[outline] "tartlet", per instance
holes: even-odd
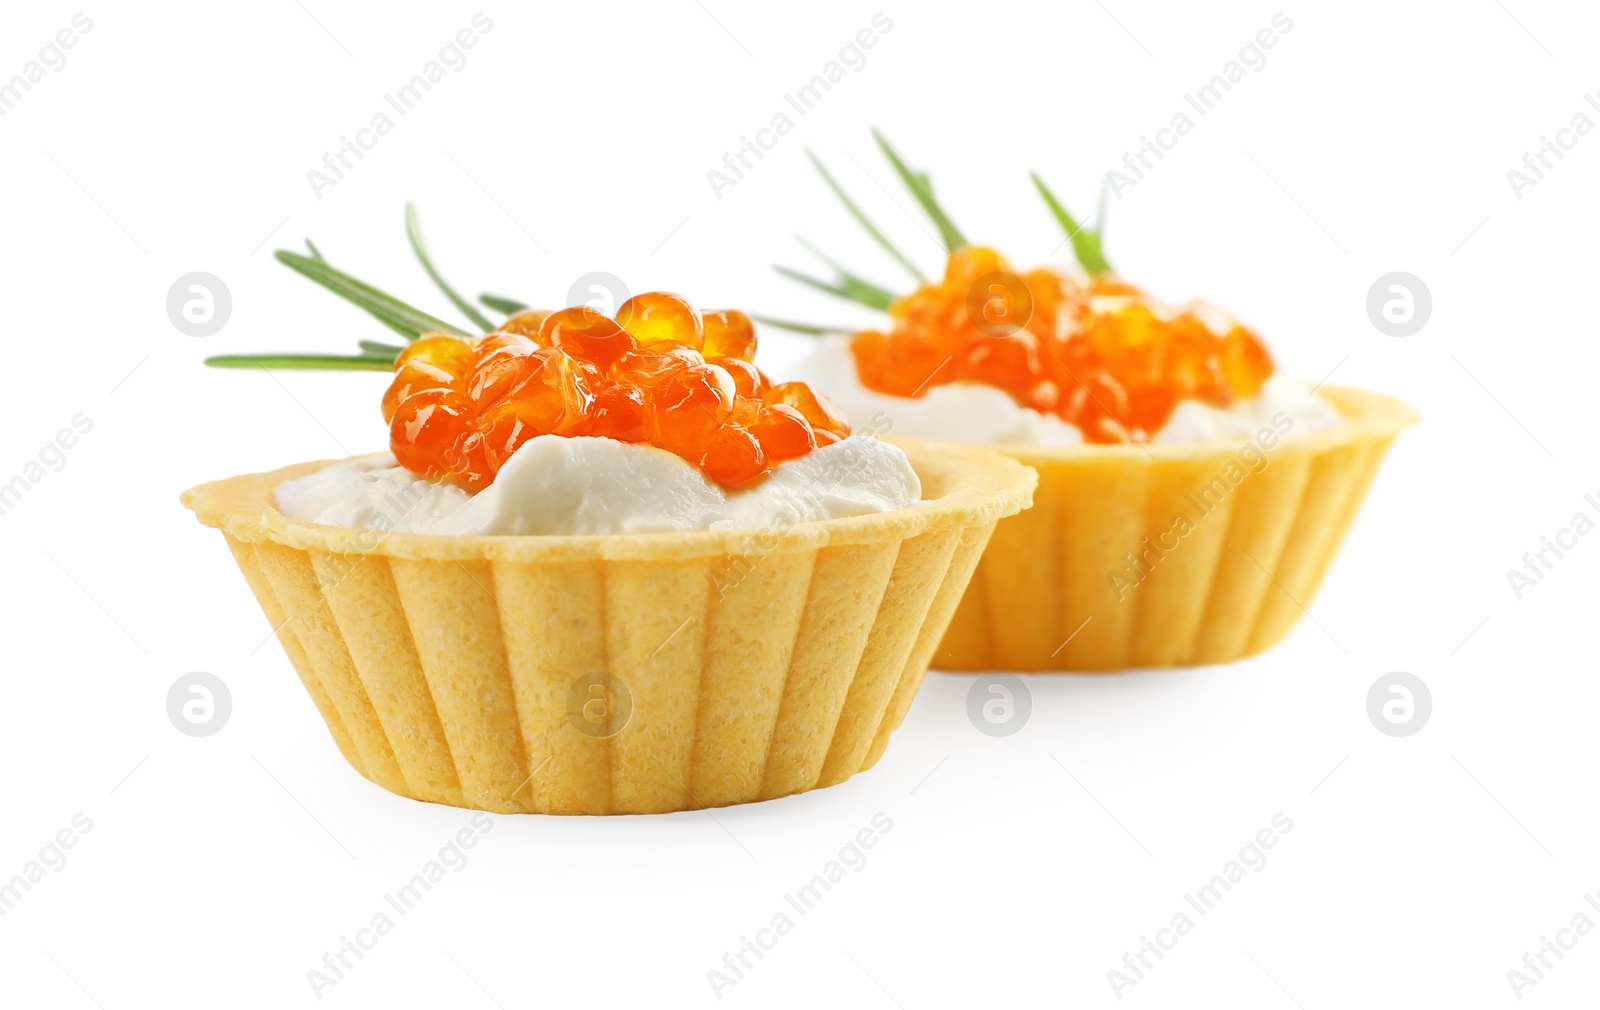
[[[946,633],[937,665],[951,669],[1073,670],[1094,671],[1226,662],[1263,651],[1282,639],[1310,603],[1397,432],[1416,419],[1410,408],[1394,398],[1354,389],[1326,387],[1321,392],[1345,414],[1348,422],[1265,448],[1266,466],[1254,473],[1238,459],[1240,445],[1228,443],[1125,445],[999,445],[994,448],[1039,472],[1033,508],[1000,524]],[[1226,479],[1230,464],[1248,474],[1235,485]],[[1191,516],[1189,533],[1174,517]]]
[[[403,797],[493,811],[586,814],[671,812],[772,798],[840,782],[876,762],[905,713],[997,521],[1028,506],[1037,475],[1013,460],[985,451],[887,445],[852,436],[847,418],[804,383],[773,384],[754,364],[755,327],[737,310],[700,314],[679,297],[655,291],[626,300],[612,317],[583,305],[546,313],[497,297],[482,301],[507,316],[495,325],[440,279],[407,212],[413,247],[445,294],[485,332],[475,337],[333,269],[321,257],[279,252],[279,260],[349,298],[407,337],[407,346],[363,342],[361,355],[238,355],[208,359],[216,365],[393,370],[381,407],[393,455],[310,463],[198,485],[181,498],[203,524],[218,528],[344,758],[365,778]],[[771,511],[738,511],[754,497]]]
[[[933,197],[927,174],[913,169],[878,135],[890,164],[940,233],[950,256],[942,278],[930,281],[878,230],[818,161],[824,179],[877,242],[919,282],[903,297],[839,268],[835,282],[779,270],[813,287],[890,314],[890,327],[861,331],[780,323],[829,341],[796,370],[849,408],[912,419],[906,433],[982,443],[1039,471],[1033,509],[1001,522],[946,635],[936,664],[957,670],[1106,671],[1230,661],[1266,649],[1282,637],[1308,605],[1396,434],[1416,416],[1398,399],[1353,389],[1307,389],[1276,377],[1271,357],[1252,331],[1207,305],[1168,308],[1116,277],[1104,254],[1101,228],[1080,226],[1036,175],[1033,182],[1063,229],[1083,270],[1075,275],[1050,267],[1015,274],[997,252],[969,243]],[[848,334],[848,354],[825,353]],[[1289,395],[1298,406],[1275,413]]]
[[[996,453],[902,441],[930,500],[906,510],[801,524],[785,529],[571,537],[454,537],[335,528],[287,519],[273,506],[272,489],[327,463],[312,463],[200,485],[182,496],[202,523],[219,529],[343,756],[362,776],[403,797],[494,811],[585,814],[656,813],[769,799],[840,782],[876,763],[905,714],[997,520],[1026,507],[1036,478],[1029,469]],[[568,709],[597,674],[621,681],[631,698],[631,718],[613,735],[590,735]]]

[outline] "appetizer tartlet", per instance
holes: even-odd
[[[1112,274],[1097,230],[1081,228],[1036,175],[1034,181],[1074,247],[1082,273],[1045,267],[1018,274],[996,251],[969,244],[934,199],[926,174],[911,170],[880,136],[885,155],[937,227],[950,253],[942,278],[930,282],[893,246],[817,163],[855,218],[921,283],[903,298],[843,270],[833,283],[782,270],[804,283],[888,313],[889,326],[853,333],[781,323],[816,334],[821,342],[793,372],[860,416],[885,415],[899,432],[920,437],[987,444],[1040,472],[1034,508],[1000,524],[935,659],[943,668],[1107,671],[1229,661],[1266,649],[1284,636],[1309,603],[1393,438],[1415,415],[1399,400],[1358,390],[1308,387],[1280,375],[1255,333],[1209,305],[1167,306]]]
[[[834,784],[875,763],[904,715],[996,521],[1027,506],[1036,475],[997,453],[892,446],[851,433],[842,413],[801,383],[774,385],[752,363],[755,331],[739,312],[697,313],[676,295],[638,295],[610,318],[583,306],[546,314],[519,309],[481,338],[466,335],[334,271],[317,257],[279,256],[297,268],[395,319],[400,305],[416,340],[391,356],[395,374],[381,408],[390,425],[390,456],[310,463],[200,485],[182,496],[203,524],[219,529],[344,758],[366,778],[403,797],[501,812],[654,813],[749,802]],[[228,366],[265,360],[316,368],[313,355],[223,358]]]

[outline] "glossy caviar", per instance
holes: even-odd
[[[430,478],[451,480],[473,493],[489,485],[510,456],[525,442],[539,435],[598,436],[661,447],[698,466],[710,480],[730,489],[751,485],[781,463],[848,436],[850,427],[836,406],[801,382],[773,385],[752,363],[757,341],[750,318],[735,310],[699,313],[677,295],[653,291],[627,300],[612,318],[583,305],[551,313],[529,310],[513,315],[496,331],[476,340],[426,333],[396,358],[395,376],[383,400],[383,415],[390,426],[392,451],[402,466]]]
[[[1145,441],[1165,424],[1179,402],[1191,398],[1219,407],[1256,394],[1273,371],[1272,360],[1259,340],[1247,329],[1204,308],[1167,309],[1134,287],[1103,274],[1082,281],[1046,268],[1015,275],[997,251],[968,245],[950,254],[944,278],[894,302],[889,309],[893,324],[888,332],[868,331],[857,334],[851,344],[861,382],[869,388],[896,396],[922,396],[930,386],[961,381],[986,383],[1008,392],[1018,404],[1059,417],[1079,428],[1089,443]]]

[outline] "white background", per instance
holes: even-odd
[[[1597,536],[1589,536],[1518,602],[1504,574],[1600,493],[1593,438],[1597,332],[1590,310],[1600,135],[1589,135],[1518,201],[1505,172],[1587,106],[1600,17],[1576,2],[1474,0],[1463,4],[1348,3],[1284,7],[1294,29],[1110,214],[1107,250],[1124,275],[1174,300],[1202,293],[1259,328],[1287,373],[1400,394],[1425,418],[1400,438],[1307,619],[1270,654],[1227,667],[1109,677],[1032,676],[1032,721],[1007,740],[980,735],[964,714],[969,676],[932,674],[881,764],[841,787],[750,807],[643,818],[501,817],[455,872],[320,1001],[326,1006],[717,1005],[707,975],[879,811],[895,825],[854,872],[719,1001],[727,1006],[1116,1006],[1108,974],[1279,811],[1295,825],[1254,872],[1120,1000],[1141,1007],[1512,1006],[1507,970],[1573,918],[1600,883],[1600,823],[1593,811]],[[809,145],[926,270],[942,260],[869,140],[877,124],[934,180],[956,223],[1024,266],[1067,257],[1025,174],[1040,170],[1070,205],[1088,214],[1101,178],[1281,9],[1271,4],[1002,3],[883,7],[894,27],[745,179],[716,199],[705,176],[881,9],[860,3],[740,4],[727,0],[485,7],[493,30],[345,179],[316,198],[305,176],[470,20],[477,5],[273,1],[89,7],[94,28],[0,122],[0,266],[5,302],[0,481],[11,478],[79,411],[94,428],[0,523],[5,552],[5,695],[0,707],[0,879],[17,872],[79,811],[94,827],[0,922],[0,1004],[23,1007],[284,1007],[316,1004],[306,973],[375,912],[471,815],[390,797],[343,764],[222,544],[176,503],[180,490],[206,479],[382,447],[381,375],[215,372],[199,365],[205,354],[272,349],[343,351],[388,331],[270,259],[310,235],[336,264],[442,315],[449,308],[409,257],[400,208],[416,199],[436,255],[458,284],[554,307],[592,269],[717,305],[827,322],[859,317],[775,277],[771,262],[810,267],[796,229],[885,283],[905,284],[832,201],[802,156]],[[1430,723],[1406,740],[1380,735],[1364,713],[1368,687],[1394,669],[1423,677],[1435,704]],[[1372,281],[1393,269],[1417,274],[1433,293],[1433,318],[1411,338],[1381,336],[1363,308]],[[164,713],[168,686],[195,669],[228,682],[234,715],[213,738],[180,736]],[[182,336],[164,313],[168,287],[198,269],[232,289],[233,318],[215,337]],[[35,2],[0,14],[0,80],[20,70],[78,8]],[[1522,1001],[1568,1007],[1600,988],[1600,936],[1588,935]],[[803,344],[773,333],[761,358],[771,371]]]

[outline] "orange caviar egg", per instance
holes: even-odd
[[[826,395],[812,389],[808,384],[801,382],[788,382],[772,387],[764,398],[769,405],[784,405],[791,408],[803,417],[817,434],[827,433],[835,436],[835,441],[849,435],[850,426],[842,412]]]
[[[703,340],[703,324],[701,316],[680,296],[664,292],[651,292],[631,297],[617,309],[615,320],[643,345],[650,345],[671,341],[699,351]]]
[[[1220,364],[1223,382],[1234,389],[1237,396],[1253,396],[1260,392],[1261,387],[1274,370],[1270,356],[1262,344],[1245,328],[1236,325],[1225,335]]]
[[[969,246],[951,253],[941,282],[927,285],[890,305],[891,330],[857,333],[851,347],[861,382],[871,389],[897,396],[921,396],[932,386],[955,381],[979,382],[1005,390],[1022,406],[1056,415],[1078,427],[1090,442],[1143,441],[1161,429],[1179,402],[1193,398],[1219,407],[1256,394],[1273,370],[1271,358],[1253,333],[1234,322],[1214,323],[1215,314],[1202,309],[1171,310],[1122,280],[1098,274],[1085,283],[1044,268],[1017,275],[994,250]]]
[[[666,377],[652,391],[656,412],[657,444],[688,458],[688,454],[704,446],[732,415],[736,391],[732,378],[725,370],[713,365],[691,365]]]
[[[503,408],[510,408],[517,416],[542,433],[567,434],[569,428],[577,426],[586,415],[594,395],[579,363],[557,348],[540,348],[519,360],[520,370],[497,404]]]
[[[637,341],[616,321],[587,306],[577,306],[559,311],[546,317],[538,334],[539,342],[547,346],[560,348],[572,356],[591,363],[602,368],[608,367],[621,355],[637,347]]]
[[[444,454],[458,444],[473,419],[470,405],[462,395],[450,389],[431,388],[411,395],[401,403],[391,422],[391,444],[397,460],[401,465],[425,476],[436,477],[445,476]]]
[[[474,352],[473,345],[465,340],[448,335],[430,334],[423,336],[400,352],[395,361],[396,378],[386,393],[381,405],[385,423],[391,422],[400,403],[410,394],[425,389],[454,387],[470,365]]]
[[[702,352],[707,358],[732,358],[750,362],[753,358],[757,343],[753,323],[745,314],[736,310],[720,310],[702,314],[703,341]]]
[[[728,488],[736,488],[746,485],[767,474],[772,468],[768,463],[764,449],[757,436],[747,429],[730,424],[722,426],[709,440],[697,463],[710,479]]]
[[[505,462],[528,440],[543,435],[595,436],[651,444],[681,456],[727,489],[746,486],[770,473],[780,463],[847,436],[850,426],[833,403],[801,382],[773,386],[753,363],[756,337],[748,316],[729,309],[702,316],[677,295],[652,292],[628,300],[613,319],[582,305],[551,313],[530,310],[513,315],[500,330],[475,340],[428,334],[401,352],[383,407],[396,459],[411,471],[477,491],[489,485]]]
[[[689,366],[703,364],[705,359],[696,351],[686,347],[663,344],[652,348],[626,352],[615,361],[611,370],[616,379],[648,387],[652,387],[671,375]]]
[[[743,428],[747,428],[751,426],[758,420],[765,405],[761,400],[736,394],[734,398],[734,404],[725,423]]]
[[[968,245],[956,250],[947,259],[944,281],[946,286],[966,288],[982,277],[992,273],[1009,271],[1009,266],[997,251],[985,247]]]
[[[466,392],[473,401],[484,404],[497,402],[510,392],[524,374],[526,362],[539,348],[529,338],[503,334],[496,334],[485,340],[485,346],[474,359],[466,385]]]
[[[534,334],[521,334],[508,331],[496,331],[481,338],[474,345],[474,361],[480,360],[491,352],[502,348],[513,347],[530,349],[536,345],[537,330]]]
[[[578,434],[611,438],[626,442],[648,442],[652,428],[652,413],[643,389],[623,382],[605,382],[596,388],[593,406]]]
[[[774,462],[800,457],[816,447],[816,440],[809,422],[795,409],[785,404],[767,404],[749,429],[761,443],[768,459]]]
[[[749,361],[734,357],[708,357],[708,363],[722,368],[729,373],[733,380],[737,392],[740,396],[761,399],[769,385],[763,374]]]
[[[475,349],[473,343],[461,338],[440,334],[425,334],[402,350],[396,358],[395,365],[397,370],[413,363],[430,365],[453,374],[461,372],[472,359]]]
[[[401,403],[413,394],[428,389],[450,389],[456,377],[426,365],[400,369],[383,397],[381,408],[385,423],[391,423]]]
[[[1023,329],[1007,335],[988,336],[971,342],[958,352],[950,368],[954,378],[988,384],[1019,393],[1030,386],[1036,378],[1045,374],[1039,338],[1030,331]]]
[[[468,490],[476,493],[491,484],[499,465],[491,462],[487,437],[481,432],[473,430],[464,433],[455,445],[442,455],[445,467],[455,480]]]
[[[910,397],[918,396],[938,380],[951,381],[953,377],[948,370],[953,355],[940,345],[913,331],[907,336],[891,335],[876,331],[868,331],[857,336],[851,345],[859,375],[866,386],[892,395]]]
[[[537,336],[545,319],[551,314],[542,310],[524,309],[509,316],[497,329],[501,332],[516,334],[532,338]]]

